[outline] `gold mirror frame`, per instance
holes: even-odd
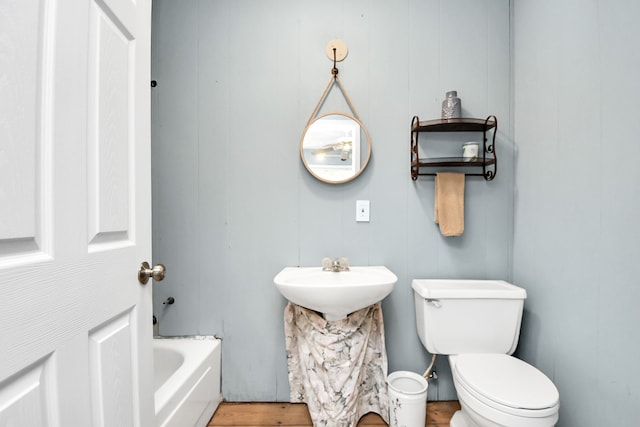
[[[360,120],[353,116],[343,112],[330,112],[317,117],[307,124],[300,140],[300,153],[303,163],[310,174],[320,181],[331,184],[339,184],[348,182],[359,176],[367,166],[372,151],[369,133]]]

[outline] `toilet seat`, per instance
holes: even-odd
[[[530,418],[546,417],[557,413],[559,404],[559,394],[557,388],[544,374],[534,367],[520,360],[505,354],[461,354],[456,357],[452,367],[454,377],[459,387],[463,387],[465,391],[484,404],[505,413]]]

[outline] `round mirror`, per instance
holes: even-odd
[[[359,120],[347,114],[333,112],[318,117],[308,125],[303,133],[300,145],[300,152],[303,163],[309,172],[316,178],[324,182],[335,184],[344,183],[354,179],[364,170],[371,156],[371,144],[369,135],[366,129]]]

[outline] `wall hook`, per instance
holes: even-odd
[[[348,53],[348,49],[345,43],[342,40],[337,39],[330,41],[326,48],[326,52],[327,56],[330,60],[334,61],[334,68],[335,66],[335,62],[341,62],[347,57]]]

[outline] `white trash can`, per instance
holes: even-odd
[[[425,427],[428,382],[424,377],[418,374],[407,371],[398,371],[390,374],[387,378],[389,401],[389,412],[390,427]]]

